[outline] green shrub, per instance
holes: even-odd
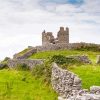
[[[1,63],[0,66],[0,71],[1,69],[5,69],[9,68],[7,64],[8,63]]]
[[[51,57],[50,61],[53,62],[57,63],[57,64],[61,65],[61,67],[65,68],[65,67],[75,64],[80,64],[82,63],[73,57],[66,57],[62,55],[55,55]]]
[[[48,60],[43,63],[45,64],[35,66],[32,70],[32,75],[36,76],[34,77],[37,78],[42,78],[45,83],[48,84],[51,82],[51,62]]]
[[[61,65],[66,63],[66,57],[62,55],[55,55],[51,57],[50,61],[53,62],[54,62]]]
[[[27,64],[23,63],[24,64],[17,64],[17,66],[15,66],[15,69],[18,70],[25,71],[29,70],[29,66]]]

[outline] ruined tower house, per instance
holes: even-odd
[[[68,45],[69,41],[69,29],[67,27],[65,31],[64,28],[65,27],[60,27],[60,29],[57,35],[58,43],[67,43]]]
[[[69,42],[69,28],[66,28],[66,30],[64,30],[64,27],[60,27],[60,29],[57,35],[57,39],[56,37],[55,39],[52,32],[47,32],[43,31],[42,34],[42,45],[45,46],[49,44],[57,44],[57,43],[61,44],[59,43],[64,44],[68,44]]]

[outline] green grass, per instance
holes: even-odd
[[[96,57],[99,53],[100,55],[100,52],[86,51],[72,50],[59,50],[55,51],[49,51],[41,52],[34,54],[27,59],[35,59],[33,58],[40,59],[45,59],[54,55],[62,55],[66,56],[75,55],[85,55],[89,56],[89,57],[94,63],[96,61]]]
[[[82,65],[78,66],[73,66],[68,68],[68,69],[78,75],[82,80],[82,87],[85,88],[89,89],[91,85],[92,86],[95,85],[100,86],[100,65]]]
[[[43,83],[42,79],[38,78],[40,79],[35,79],[29,71],[22,71],[10,70],[6,69],[4,70],[0,70],[0,100],[57,100],[57,95],[52,89],[50,85],[48,86],[44,83]]]
[[[28,71],[21,71],[13,70],[3,69],[5,70],[0,70],[0,100],[57,100],[57,94],[53,91],[51,86],[46,84],[43,80],[44,77],[41,74],[41,78],[35,78],[35,76],[32,76],[32,73]],[[87,55],[93,63],[94,64],[85,64],[73,65],[68,67],[67,65],[66,68],[71,71],[78,75],[82,80],[82,87],[85,88],[89,89],[90,86],[95,85],[99,85],[100,87],[100,65],[96,65],[96,57],[100,52],[87,51],[73,50],[60,50],[56,51],[51,51],[41,52],[34,54],[27,59],[47,59],[55,55],[62,55],[66,56],[75,55]],[[26,51],[21,52],[22,55],[24,53],[28,50],[24,50]]]
[[[27,48],[23,50],[16,55],[22,55],[29,51],[30,49],[31,48]]]

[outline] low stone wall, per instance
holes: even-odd
[[[78,76],[71,72],[67,70],[64,70],[58,67],[57,64],[54,63],[52,69],[52,74],[51,81],[53,89],[60,95],[58,98],[58,100],[100,100],[100,86],[96,86],[90,87],[90,91],[89,93],[87,89],[82,89],[81,84],[81,80]]]
[[[100,54],[99,56],[98,54],[96,63],[99,64],[100,64]]]
[[[100,45],[96,44],[88,43],[59,43],[55,44],[49,44],[45,46],[38,46],[36,47],[38,52],[40,51],[44,51],[55,50],[60,50],[73,49],[78,49],[88,47],[97,47],[100,51]]]
[[[13,60],[8,60],[8,64],[9,68],[13,68],[20,64],[25,64],[30,67],[31,70],[34,66],[41,64],[43,64],[43,60],[39,59],[35,59],[29,60],[31,59],[27,60],[29,59],[11,59]]]
[[[58,44],[49,44],[45,46],[38,46],[36,47],[38,52],[42,51],[46,51],[57,50],[62,50],[70,48],[68,46],[70,45],[65,43],[64,45],[64,43],[60,44],[62,43]]]
[[[96,44],[86,43],[58,43],[56,44],[49,44],[45,46],[41,46],[31,47],[29,51],[24,54],[21,55],[17,54],[16,54],[12,57],[15,59],[26,59],[33,54],[38,52],[45,51],[58,50],[63,50],[74,49],[78,49],[86,47],[93,47],[91,46],[95,47],[96,46],[100,51],[100,45]]]
[[[72,56],[67,56],[67,58],[71,58],[75,59],[80,62],[88,64],[91,64],[92,63],[90,59],[89,60],[88,56],[84,55],[80,56],[82,55],[74,55]]]
[[[66,70],[61,70],[63,69],[59,68],[54,62],[52,70],[52,75],[51,80],[53,89],[57,91],[56,92],[60,95],[64,97],[68,97],[67,98],[71,96],[71,95],[75,95],[73,93],[73,91],[78,92],[81,90],[82,90],[81,85],[81,79],[77,78],[79,77],[73,73]]]
[[[37,52],[37,49],[34,47],[32,48],[27,52],[26,53],[21,55],[17,54],[16,53],[13,57],[13,59],[26,59],[33,54]]]

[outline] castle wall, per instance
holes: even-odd
[[[78,49],[86,47],[91,47],[92,50],[92,47],[95,47],[99,49],[100,51],[100,45],[96,44],[86,43],[68,43],[70,44],[64,43],[58,43],[56,44],[51,44],[40,46],[33,47],[31,50],[22,55],[15,54],[13,57],[15,59],[26,59],[33,54],[38,52],[45,51],[58,50],[67,50],[74,49]]]

